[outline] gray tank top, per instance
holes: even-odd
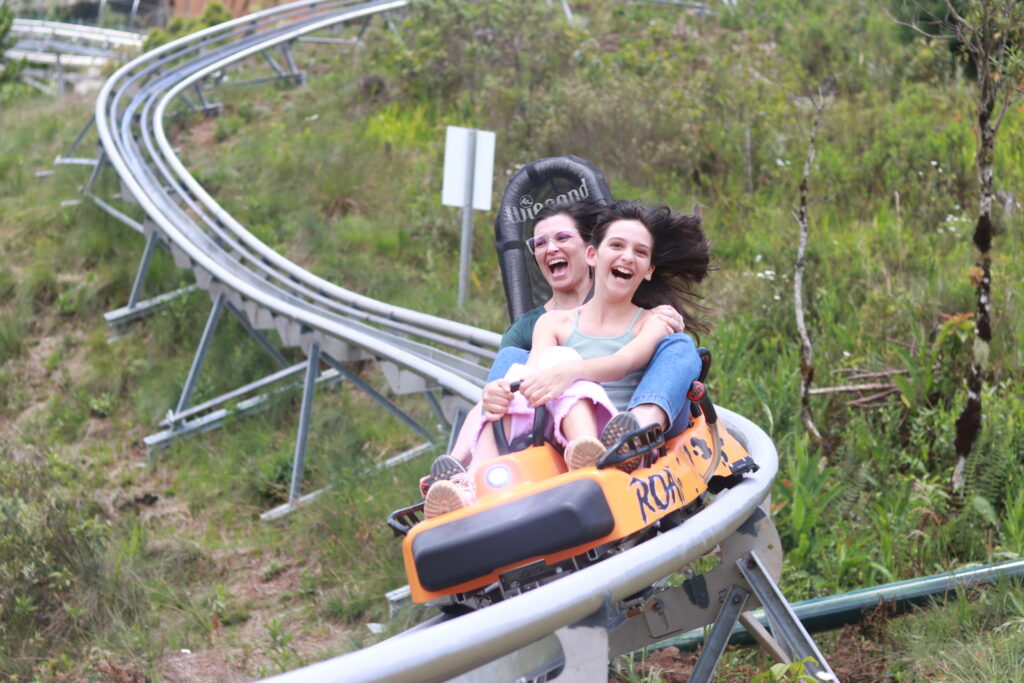
[[[589,335],[579,331],[579,309],[577,308],[574,315],[572,330],[562,345],[575,349],[584,360],[611,355],[634,339],[633,328],[643,309],[639,307],[624,332],[616,336],[602,337]],[[619,411],[627,410],[629,401],[645,371],[646,365],[617,381],[602,383],[610,399]]]

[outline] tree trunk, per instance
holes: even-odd
[[[983,405],[982,401],[983,375],[987,361],[992,334],[991,325],[991,250],[994,230],[991,214],[994,196],[993,175],[996,130],[992,127],[992,118],[995,108],[995,85],[987,68],[981,68],[979,72],[980,90],[978,117],[980,141],[976,162],[979,185],[979,214],[973,239],[979,255],[973,280],[977,294],[975,334],[971,364],[967,379],[968,400],[957,420],[954,445],[958,458],[954,469],[952,485],[955,491],[963,487],[967,459],[983,428]]]

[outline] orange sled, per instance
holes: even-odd
[[[477,503],[427,521],[420,521],[423,503],[397,510],[388,519],[389,526],[401,537],[404,562],[413,602],[433,604],[450,613],[482,607],[546,583],[598,561],[679,524],[701,508],[707,495],[734,485],[744,473],[757,468],[743,447],[717,422],[714,407],[699,381],[691,389],[691,424],[684,432],[665,443],[660,427],[653,425],[624,436],[603,455],[597,466],[568,472],[562,455],[551,445],[543,442],[536,427],[533,447],[492,459],[475,472]]]

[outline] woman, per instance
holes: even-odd
[[[483,399],[484,419],[490,421],[511,414],[513,435],[532,424],[532,407],[546,404],[553,419],[555,440],[566,447],[566,458],[571,470],[592,465],[618,433],[638,428],[639,421],[628,413],[613,426],[614,435],[604,434],[604,444],[595,437],[618,410],[635,409],[633,393],[645,380],[644,369],[664,337],[675,330],[650,308],[669,305],[694,327],[703,328],[690,311],[699,309],[693,289],[705,276],[709,267],[709,244],[700,227],[699,217],[674,214],[665,209],[650,209],[634,202],[616,202],[605,212],[594,231],[593,244],[586,248],[585,259],[594,272],[594,298],[573,311],[553,310],[541,316],[535,326],[527,368],[515,365],[505,379],[487,383]],[[472,502],[472,478],[460,473],[433,485],[427,495],[426,516],[431,517]],[[468,420],[462,434],[472,433],[476,441],[472,465],[497,455],[489,430],[483,429],[483,420]],[[682,400],[676,410],[671,403],[654,401],[648,409],[672,433],[685,429]],[[685,337],[693,360],[673,372],[685,381],[680,397],[699,371],[699,361],[689,337]],[[540,266],[561,266],[561,256],[545,256],[536,255]],[[525,375],[519,395],[513,397],[508,381]]]

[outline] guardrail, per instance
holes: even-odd
[[[66,81],[75,81],[81,78],[76,72],[89,69],[96,70],[112,62],[123,62],[131,55],[138,53],[143,43],[144,36],[138,33],[67,23],[15,18],[12,24],[11,35],[16,41],[6,54],[9,59],[26,61],[29,66],[22,74],[26,82],[48,93],[51,89],[37,79],[57,79],[57,93],[63,92]]]

